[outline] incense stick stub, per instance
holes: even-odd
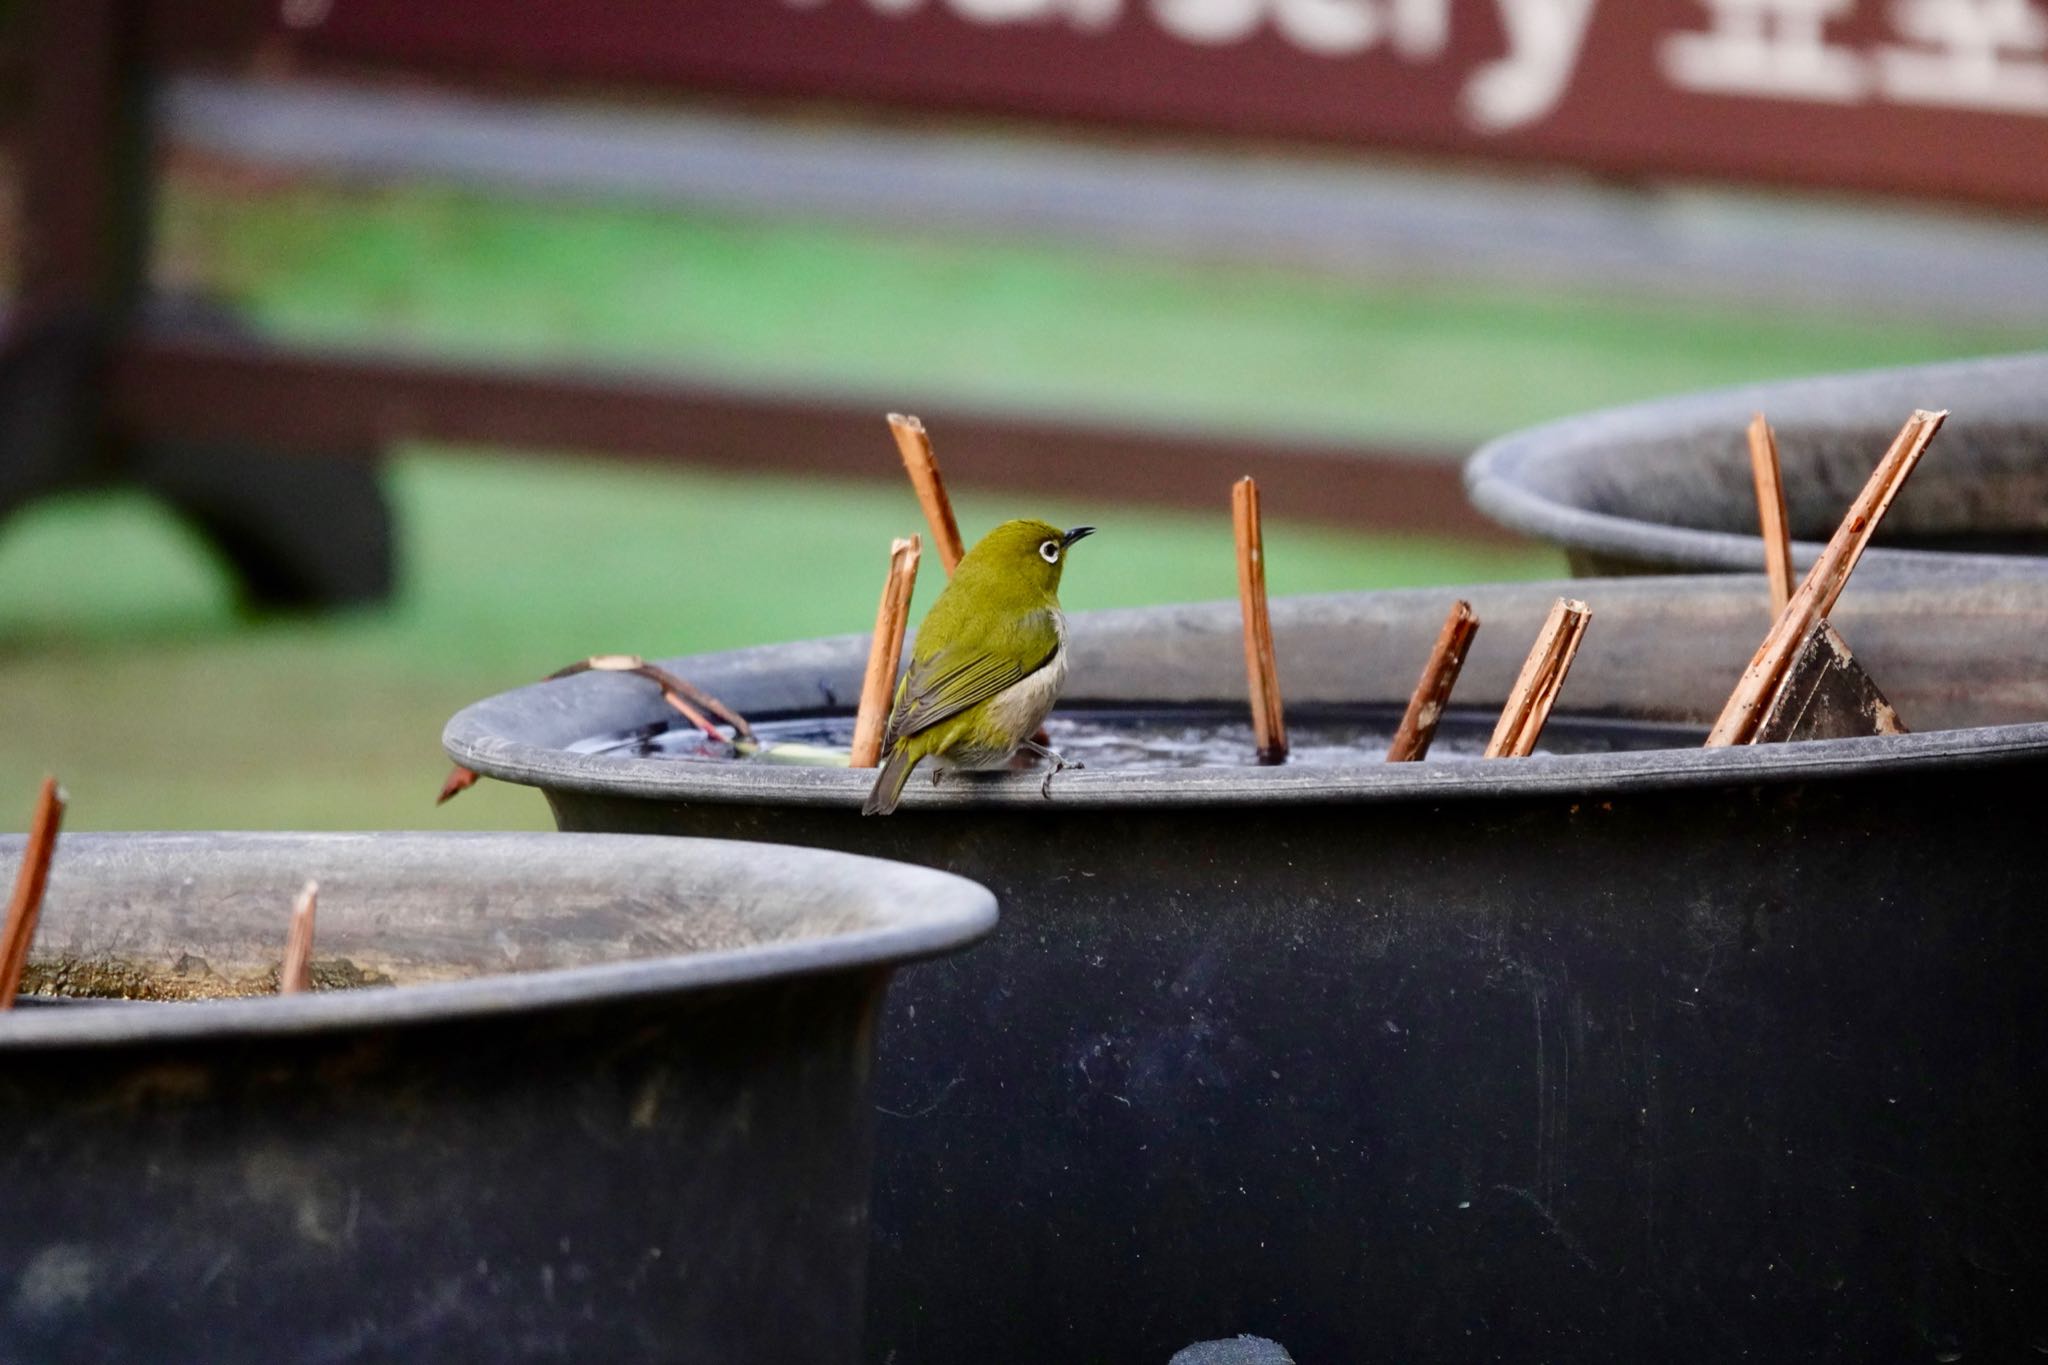
[[[480,776],[477,772],[462,765],[458,764],[452,767],[434,803],[439,806],[444,804],[472,786],[478,781]]]
[[[1794,568],[1779,453],[1775,435],[1764,415],[1757,412],[1748,428],[1747,439],[1758,506],[1760,531],[1764,547],[1765,568],[1769,579],[1773,614],[1782,612],[1794,589]]]
[[[1233,487],[1233,514],[1245,653],[1253,728],[1260,764],[1282,764],[1289,752],[1268,607],[1259,498],[1256,482],[1247,475]]]
[[[1585,602],[1559,598],[1554,604],[1523,665],[1483,756],[1487,758],[1526,757],[1534,750],[1590,621],[1591,611]]]
[[[1942,424],[1948,413],[1918,410],[1907,420],[1815,563],[1776,619],[1739,679],[1707,739],[1706,747],[1721,747],[1752,742],[1765,706],[1776,695],[1789,666],[1818,621],[1830,615],[1859,559],[1892,502]]]
[[[307,991],[311,985],[311,963],[318,890],[317,882],[309,880],[301,890],[293,906],[279,980],[279,994],[289,994]]]
[[[1444,710],[1480,623],[1467,601],[1455,601],[1436,640],[1387,753],[1387,762],[1421,761],[1427,754]]]
[[[42,784],[9,903],[4,929],[0,931],[0,1009],[13,1008],[36,930],[67,798],[54,777],[46,777]]]
[[[872,768],[879,765],[887,717],[892,705],[906,627],[921,551],[921,538],[914,536],[892,542],[888,571],[880,601],[855,723],[850,764],[852,768]]]
[[[964,554],[964,544],[936,460],[931,440],[921,420],[914,416],[889,414],[887,419],[904,465],[924,513],[945,573],[949,578]]]

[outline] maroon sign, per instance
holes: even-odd
[[[1572,164],[1607,171],[1820,184],[2048,207],[2048,0],[442,0],[284,0],[284,12],[313,50],[356,58],[638,81],[1267,135]]]

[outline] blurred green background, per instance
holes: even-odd
[[[1721,383],[2039,346],[2048,327],[1894,326],[1745,307],[1440,282],[1380,282],[1102,247],[489,195],[418,184],[368,190],[283,178],[174,174],[160,221],[160,282],[210,294],[277,336],[344,344],[395,343],[469,355],[672,363],[746,379],[877,393],[874,481],[745,477],[546,453],[402,447],[388,469],[402,536],[401,591],[388,607],[319,619],[244,619],[204,545],[139,495],[105,494],[42,502],[0,526],[0,828],[22,828],[36,779],[55,770],[73,796],[69,828],[546,828],[538,797],[487,783],[438,810],[440,726],[460,705],[597,651],[666,655],[868,628],[890,537],[923,528],[879,415],[937,398],[1468,449],[1490,435],[1591,407]],[[968,494],[956,498],[968,537],[1011,514],[1101,526],[1067,576],[1070,609],[1226,597],[1235,592],[1226,488],[1211,515]],[[1350,533],[1276,522],[1267,528],[1270,588],[1284,593],[1556,575],[1562,558],[1539,547]]]

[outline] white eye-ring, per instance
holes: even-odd
[[[1050,539],[1041,543],[1037,551],[1048,564],[1058,564],[1061,546],[1058,541]]]

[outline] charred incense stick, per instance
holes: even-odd
[[[753,733],[745,718],[717,698],[677,675],[633,655],[597,655],[567,666],[548,675],[544,681],[553,681],[587,671],[628,672],[652,681],[660,688],[664,701],[712,739],[725,743],[725,738],[704,712],[710,711],[732,726],[738,738],[753,739]]]
[[[590,671],[628,672],[655,682],[664,701],[710,739],[740,749],[757,741],[746,718],[715,696],[679,676],[632,654],[595,655],[547,674],[541,681],[554,681]],[[452,767],[435,803],[441,805],[475,784],[480,774],[459,764]],[[734,736],[728,741],[709,717],[713,714],[733,728]]]
[[[680,684],[680,680],[660,669],[646,664],[639,656],[615,654],[593,656],[547,674],[543,681],[555,681],[590,671],[631,673],[654,682],[660,688],[663,700],[710,739],[723,743],[726,739],[707,716],[670,686],[671,682]]]
[[[1254,734],[1260,764],[1284,763],[1289,750],[1267,601],[1259,495],[1255,480],[1246,475],[1234,485],[1232,498],[1245,652]]]
[[[1857,562],[1890,505],[1948,414],[1918,410],[1908,419],[1806,577],[1777,618],[1742,675],[1706,741],[1707,748],[1752,742],[1759,719],[1783,680],[1786,671],[1816,622],[1830,614]]]
[[[1525,757],[1533,751],[1582,639],[1592,612],[1584,602],[1560,598],[1555,602],[1519,674],[1484,754],[1486,758]]]
[[[310,988],[310,970],[318,889],[317,882],[309,880],[302,889],[293,906],[278,986],[279,994],[299,993]]]
[[[0,1010],[13,1007],[36,929],[56,842],[67,799],[54,777],[46,777],[41,787],[7,913],[4,932],[0,932]]]
[[[738,737],[750,740],[754,738],[749,722],[739,713],[720,699],[685,679],[656,665],[643,663],[636,672],[655,681],[663,688],[665,700],[674,708],[684,711],[683,700],[714,715],[732,727]]]
[[[628,672],[657,683],[665,702],[708,737],[723,743],[725,738],[706,715],[682,696],[670,682],[681,682],[663,670],[647,664],[636,655],[601,655],[569,666],[551,675],[548,681],[586,671]]]
[[[924,512],[945,573],[949,578],[964,554],[964,545],[937,465],[931,440],[919,417],[890,413],[887,419],[903,462]]]
[[[1794,570],[1778,448],[1775,436],[1763,413],[1756,413],[1748,429],[1748,444],[1757,499],[1766,570],[1769,578],[1773,614],[1782,612],[1792,593]]]
[[[921,538],[914,536],[892,542],[888,571],[879,606],[855,724],[850,764],[854,768],[873,768],[879,765],[885,724],[892,703],[906,626],[921,550]]]
[[[1426,756],[1450,694],[1480,623],[1467,601],[1455,601],[1438,636],[1390,746],[1387,762],[1419,761]]]

